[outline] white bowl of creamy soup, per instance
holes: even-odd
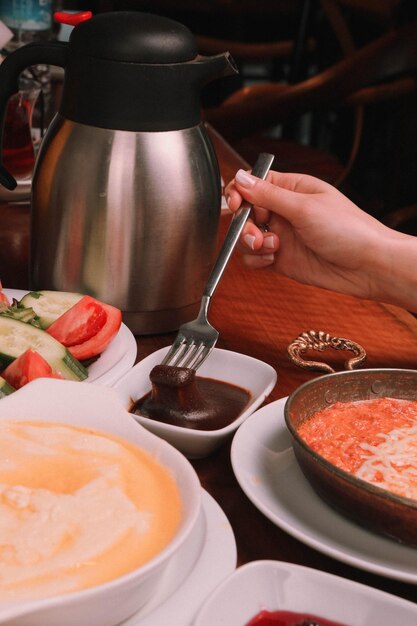
[[[114,390],[93,385],[82,386],[70,381],[39,379],[0,401],[0,624],[24,626],[114,626],[141,609],[156,593],[166,567],[193,531],[200,513],[201,489],[197,476],[188,461],[174,448],[137,424],[122,405]]]

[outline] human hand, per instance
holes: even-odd
[[[266,181],[262,181],[239,169],[234,180],[227,185],[225,192],[229,207],[234,213],[239,207],[243,198],[255,206],[252,220],[247,222],[240,240],[244,263],[253,268],[272,266],[274,270],[298,281],[353,295],[374,299],[397,301],[395,294],[387,293],[386,275],[390,273],[389,250],[397,247],[407,236],[390,229],[358,207],[334,187],[318,179],[307,175],[270,172]],[[258,224],[268,224],[268,232],[262,232]]]

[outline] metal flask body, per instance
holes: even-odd
[[[42,140],[32,178],[32,214],[30,268],[31,289],[76,291],[92,295],[121,309],[126,323],[137,334],[161,333],[176,330],[182,323],[195,318],[214,256],[220,208],[220,178],[216,156],[201,120],[201,89],[213,80],[236,74],[237,69],[228,52],[207,57],[199,54],[195,36],[184,25],[165,17],[137,11],[115,11],[88,16],[74,27],[68,42],[51,41],[28,44],[9,55],[0,65],[0,122],[4,119],[8,98],[18,90],[18,77],[25,68],[38,64],[57,65],[65,70],[58,112]],[[0,183],[12,190],[17,182],[2,164],[0,155]]]
[[[68,120],[58,113],[50,126],[41,146],[33,175],[30,273],[31,289],[48,289],[88,293],[123,310],[124,321],[136,335],[173,331],[197,314],[203,289],[214,258],[220,209],[220,178],[216,155],[202,123],[186,129],[155,132],[136,132],[95,127]]]

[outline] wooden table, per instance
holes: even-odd
[[[395,307],[354,298],[299,284],[266,270],[254,271],[245,269],[236,253],[230,263],[214,297],[210,313],[211,322],[220,332],[219,347],[244,353],[263,360],[275,368],[278,374],[278,383],[267,401],[273,401],[289,394],[299,385],[317,375],[298,368],[289,361],[286,350],[288,343],[306,329],[325,330],[332,335],[350,338],[364,346],[368,355],[366,366],[371,367],[401,367],[413,369],[417,368],[417,320],[409,313]],[[192,462],[205,489],[217,500],[229,519],[236,537],[239,565],[253,560],[270,559],[287,561],[319,569],[371,585],[411,600],[417,601],[416,587],[411,585],[370,574],[332,559],[306,546],[275,526],[255,508],[242,491],[234,476],[230,461],[230,442],[209,457]],[[5,287],[27,288],[29,209],[25,204],[12,205],[0,204],[0,276]],[[247,166],[232,149],[213,132],[212,136],[224,180],[229,180],[238,168]],[[138,337],[138,360],[171,342],[173,335]],[[222,219],[221,234],[227,229],[227,217]]]

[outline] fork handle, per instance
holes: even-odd
[[[217,258],[211,272],[204,290],[203,296],[204,296],[206,311],[208,306],[208,301],[213,294],[216,288],[238,240],[252,208],[247,202],[244,202],[241,207],[234,215]],[[260,153],[252,170],[253,175],[263,180],[265,179],[272,165],[274,159],[274,155],[266,153]]]

